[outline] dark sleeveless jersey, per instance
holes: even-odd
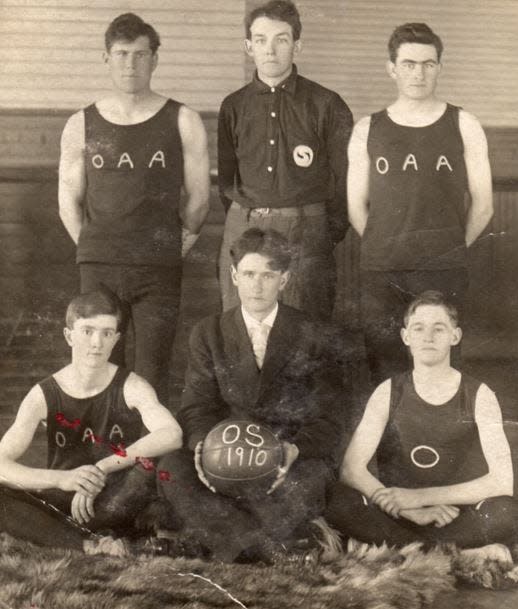
[[[475,399],[481,382],[462,374],[459,389],[452,399],[441,405],[432,405],[426,402],[416,393],[411,372],[407,372],[391,379],[391,391],[389,420],[376,454],[380,481],[387,486],[414,488],[449,485],[468,481],[488,473],[488,466],[482,451],[477,426],[474,419]]]
[[[181,137],[178,128],[178,115],[181,104],[168,98],[163,107],[148,120],[132,125],[118,125],[105,120],[93,104],[84,109],[85,125],[86,203],[85,218],[78,242],[77,262],[98,262],[116,264],[173,266],[181,261],[181,226],[178,213],[178,207],[183,179],[183,158]]]
[[[123,393],[124,384],[130,372],[123,368],[118,368],[110,384],[99,394],[86,398],[75,398],[65,393],[60,387],[52,375],[39,384],[44,394],[47,406],[48,469],[71,469],[86,464],[93,464],[105,457],[120,451],[140,438],[142,434],[142,421],[139,413],[129,408],[125,401]]]
[[[368,219],[361,246],[361,267],[366,270],[380,271],[397,270],[436,270],[466,267],[465,235],[467,182],[463,143],[459,127],[459,108],[448,104],[444,114],[433,124],[423,127],[400,126],[392,121],[385,110],[372,115],[367,146],[370,162]]]

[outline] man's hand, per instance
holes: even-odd
[[[186,257],[188,253],[195,243],[199,237],[199,233],[197,234],[192,233],[187,229],[182,227],[182,246],[181,255],[182,259]]]
[[[80,524],[85,524],[89,522],[89,520],[95,516],[94,505],[94,498],[90,496],[86,496],[81,492],[76,492],[71,503],[71,514],[74,520]]]
[[[201,462],[201,454],[203,445],[203,441],[199,441],[195,447],[194,458],[195,467],[199,478],[202,483],[210,490],[214,493],[216,493],[216,490],[210,483],[207,479],[203,470]]]
[[[59,479],[58,488],[64,491],[76,491],[94,499],[100,491],[104,488],[106,480],[106,474],[100,468],[95,465],[84,465],[74,469],[59,472]]]
[[[444,505],[437,505],[435,506],[431,506],[419,508],[401,510],[400,516],[403,517],[420,526],[425,526],[431,524],[435,524],[436,527],[441,528],[449,524],[459,515],[460,511],[456,506]]]
[[[392,487],[388,488],[379,488],[371,495],[371,501],[387,513],[395,518],[399,517],[400,512],[405,509],[412,509],[424,507],[421,502],[418,492],[413,489]]]
[[[284,441],[283,440],[284,461],[282,466],[278,468],[277,476],[269,490],[268,489],[267,494],[271,494],[281,485],[282,485],[292,465],[298,457],[299,453],[298,447],[294,444]]]

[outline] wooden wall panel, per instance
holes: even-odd
[[[475,114],[485,126],[518,126],[518,72],[516,68],[518,53],[518,4],[517,0],[422,0],[297,0],[303,25],[303,50],[297,61],[300,72],[339,92],[348,103],[357,119],[389,104],[395,96],[395,87],[385,71],[387,56],[386,46],[391,33],[395,27],[409,21],[426,22],[440,35],[444,43],[443,68],[438,91],[441,96]],[[248,8],[260,4],[262,0],[247,0]]]
[[[2,0],[0,7],[0,62],[3,72],[0,93],[0,106],[11,108],[75,109],[103,96],[109,91],[110,81],[101,60],[104,32],[110,21],[120,13],[133,10],[155,27],[161,36],[162,44],[159,54],[159,66],[154,76],[153,85],[156,90],[186,103],[199,110],[217,110],[222,97],[242,84],[244,76],[243,62],[238,50],[242,37],[243,2],[234,0],[175,0],[169,3],[140,0],[87,1],[81,0]]]

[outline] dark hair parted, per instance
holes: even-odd
[[[251,39],[251,27],[254,21],[260,17],[266,17],[270,19],[285,22],[291,26],[294,41],[299,40],[302,30],[302,26],[298,10],[294,3],[288,0],[272,0],[260,6],[249,12],[245,18],[245,30],[247,39]]]
[[[286,238],[276,230],[270,229],[264,231],[258,228],[250,228],[243,233],[231,246],[230,253],[235,269],[244,256],[251,253],[259,254],[270,259],[269,267],[273,270],[277,270],[284,272],[288,270],[292,260],[292,250]]]
[[[133,13],[125,13],[120,15],[111,22],[105,33],[105,49],[109,52],[112,46],[116,41],[123,40],[132,42],[141,36],[147,36],[151,50],[154,55],[160,46],[160,37],[154,28],[137,15]]]
[[[431,28],[426,23],[407,23],[397,27],[393,32],[388,43],[388,48],[390,60],[394,63],[396,62],[399,47],[403,44],[408,43],[415,43],[419,44],[432,45],[436,47],[438,62],[442,59],[443,45],[439,36],[433,32]]]
[[[442,292],[433,290],[428,290],[416,296],[410,303],[404,315],[404,326],[407,327],[409,319],[418,307],[427,305],[438,306],[442,307],[446,312],[451,321],[453,326],[457,327],[459,323],[459,316],[457,308],[450,302],[448,300]]]
[[[100,289],[82,294],[72,299],[67,308],[66,315],[66,326],[72,330],[75,322],[79,319],[89,318],[101,315],[111,315],[115,317],[117,321],[117,328],[119,329],[122,317],[121,304],[117,296],[107,288],[102,287]]]

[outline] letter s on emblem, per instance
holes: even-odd
[[[314,156],[313,150],[309,146],[305,145],[299,145],[294,148],[293,153],[293,158],[296,165],[300,167],[308,167],[312,164]]]

